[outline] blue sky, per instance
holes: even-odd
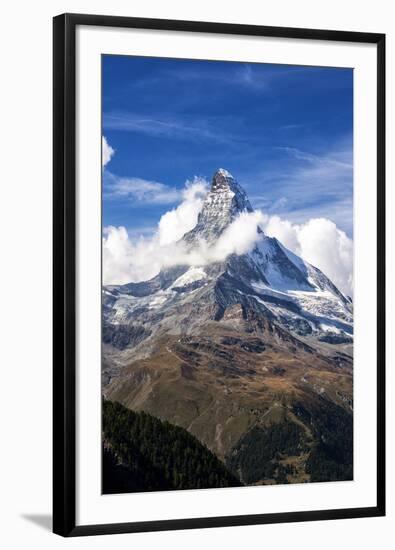
[[[125,226],[131,235],[150,232],[154,229],[161,215],[180,202],[180,191],[186,180],[198,175],[209,179],[219,166],[228,169],[246,190],[253,206],[271,215],[276,214],[297,224],[312,218],[323,217],[331,219],[352,239],[352,188],[353,74],[351,69],[345,69],[225,62],[198,61],[120,56],[103,56],[103,135],[115,152],[104,170],[103,225]]]

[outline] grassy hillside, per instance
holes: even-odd
[[[255,426],[265,427],[282,422],[284,416],[301,402],[307,410],[314,410],[314,418],[316,422],[322,402],[319,395],[325,395],[328,401],[344,409],[352,421],[352,361],[341,356],[341,364],[336,363],[332,357],[310,353],[309,348],[297,347],[294,340],[288,342],[269,325],[258,333],[244,331],[244,318],[233,320],[234,330],[219,323],[208,323],[197,337],[168,335],[156,340],[151,356],[134,360],[120,371],[103,390],[107,399],[119,402],[133,410],[143,411],[182,427],[192,434],[219,458],[224,461],[247,432]]]
[[[192,435],[182,428],[160,420],[144,412],[134,412],[118,403],[104,400],[103,405],[103,494],[114,493],[179,489],[190,489],[240,486],[238,479],[228,471],[221,461],[216,457]]]

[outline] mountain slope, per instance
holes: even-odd
[[[130,411],[118,403],[103,401],[103,435],[104,439],[103,458],[104,465],[103,474],[103,494],[115,493],[180,489],[241,486],[240,483],[209,450],[200,444],[198,440],[181,428],[159,420],[147,414]]]
[[[258,228],[257,244],[248,253],[228,255],[224,260],[202,265],[181,265],[165,269],[149,281],[103,288],[103,393],[107,398],[119,401],[131,409],[145,411],[187,429],[224,461],[236,448],[240,440],[255,427],[265,430],[277,424],[303,424],[303,433],[310,428],[295,415],[296,404],[304,403],[308,410],[323,408],[323,403],[340,407],[352,419],[352,304],[323,273],[288,250],[277,239],[268,237]],[[182,245],[191,251],[203,241],[213,247],[240,215],[250,215],[253,211],[244,191],[227,171],[220,169],[216,173],[195,227],[182,238]],[[311,453],[320,436],[312,436],[303,464],[304,475],[309,476],[307,464]]]

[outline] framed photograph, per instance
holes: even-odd
[[[71,14],[54,17],[54,533],[71,536],[380,516],[385,514],[385,195],[385,36],[381,34]]]

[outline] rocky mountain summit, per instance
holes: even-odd
[[[333,449],[327,449],[322,441],[323,436],[330,440],[327,431],[334,430],[319,416],[338,418],[344,433],[352,426],[352,358],[353,310],[352,301],[341,293],[325,274],[290,251],[275,238],[267,236],[258,226],[256,240],[251,250],[241,254],[231,253],[223,259],[200,265],[178,265],[160,271],[152,280],[122,285],[111,285],[103,288],[103,393],[106,398],[117,401],[134,410],[141,410],[185,428],[195,436],[231,468],[241,481],[248,479],[252,483],[268,483],[322,480],[320,475],[336,479],[350,478],[349,442],[336,451],[337,460],[333,459]],[[245,192],[228,171],[220,168],[215,174],[195,227],[181,238],[187,251],[199,246],[214,247],[229,228],[241,216],[254,212]],[[272,431],[278,429],[285,441],[265,457],[265,467],[254,469],[244,455],[246,447],[250,446],[250,456],[255,456]],[[322,455],[330,466],[321,474],[317,473],[317,457]]]
[[[211,188],[204,202],[203,208],[199,215],[197,226],[184,236],[183,240],[190,243],[196,242],[199,239],[203,239],[210,243],[216,240],[229,225],[242,212],[252,212],[253,210],[246,194],[229,172],[223,169],[219,169],[214,175],[212,181]]]

